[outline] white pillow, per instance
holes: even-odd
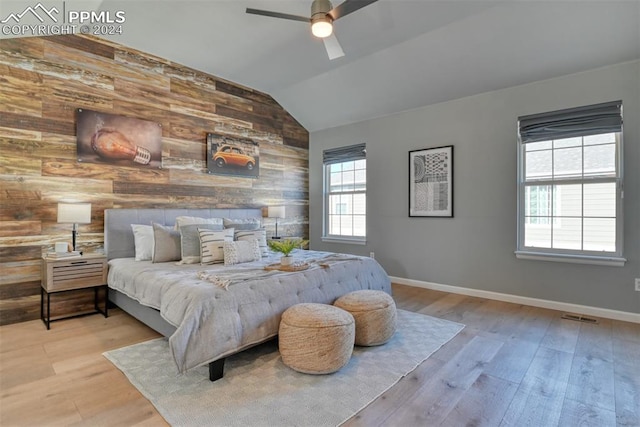
[[[261,252],[258,241],[254,239],[253,240],[235,241],[226,241],[223,243],[224,259],[224,264],[225,266],[248,262],[256,261],[261,259]]]
[[[236,219],[223,218],[223,222],[224,228],[233,228],[237,230],[256,230],[260,228],[260,219],[256,218]]]
[[[153,227],[149,225],[131,224],[132,230],[134,235],[135,255],[135,261],[144,261],[151,260],[153,255],[154,241],[154,236]]]
[[[198,229],[201,247],[201,264],[211,264],[224,262],[224,242],[226,241],[233,242],[234,229],[232,228],[221,231],[216,231],[204,229]]]
[[[182,226],[196,224],[209,224],[219,226],[214,228],[218,230],[223,230],[224,227],[222,218],[207,218],[188,216],[178,216],[175,223],[175,227],[178,231]],[[214,229],[211,226],[210,229]]]
[[[266,239],[266,230],[263,228],[256,230],[236,230],[235,233],[234,240],[239,241],[246,241],[257,240],[259,245],[262,256],[269,256],[270,254]]]

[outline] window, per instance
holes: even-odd
[[[616,265],[622,265],[626,261],[622,256],[622,203],[623,199],[622,164],[622,105],[620,101],[534,115],[519,118],[518,209],[518,245],[516,256],[523,258]]]
[[[356,145],[323,151],[324,177],[324,222],[323,241],[334,241],[361,243],[365,243],[366,237],[366,151],[365,144]]]

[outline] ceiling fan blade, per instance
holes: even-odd
[[[334,8],[327,13],[335,20],[336,20],[347,15],[356,11],[368,5],[377,1],[378,0],[347,0],[342,3]]]
[[[331,34],[331,35],[323,39],[324,45],[328,55],[329,59],[332,60],[338,58],[343,57],[345,54],[339,42],[335,35],[336,34]]]
[[[270,11],[261,10],[257,9],[247,8],[245,13],[259,15],[270,17],[285,19],[304,22],[309,23],[310,19],[307,17]]]

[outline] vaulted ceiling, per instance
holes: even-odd
[[[100,10],[126,11],[122,34],[109,39],[265,92],[271,95],[310,131],[328,128],[471,95],[640,58],[640,0],[512,0],[494,1],[472,0],[381,0],[337,21],[334,30],[347,56],[332,61],[328,59],[322,42],[312,36],[305,23],[245,14],[247,7],[308,16],[311,0],[139,0],[133,1],[103,0]]]

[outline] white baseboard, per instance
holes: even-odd
[[[640,323],[640,314],[576,304],[560,302],[488,291],[441,284],[390,276],[391,282],[399,284],[464,295],[538,307],[579,314],[588,315],[617,320],[636,323]]]

